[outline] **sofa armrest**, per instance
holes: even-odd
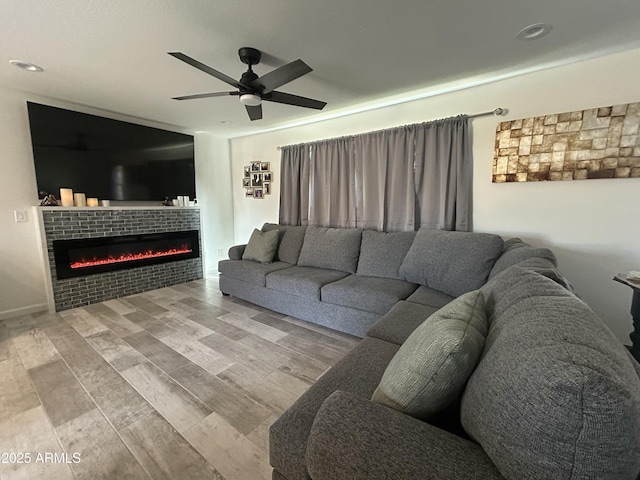
[[[230,247],[228,253],[229,259],[234,260],[241,260],[245,249],[247,245],[245,244],[241,244],[243,245],[237,245]]]
[[[306,462],[310,476],[315,480],[330,480],[343,479],[356,480],[409,479],[504,480],[492,462],[479,445],[397,411],[346,392],[337,391],[326,399],[317,414],[309,438],[306,451]]]

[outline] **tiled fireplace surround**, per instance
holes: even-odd
[[[164,207],[110,207],[84,208],[38,207],[40,222],[41,238],[49,285],[48,300],[50,311],[59,311],[130,295],[145,291],[203,278],[202,257],[140,267],[61,280],[57,279],[53,250],[53,240],[91,238],[193,230],[200,230],[200,212],[198,208]],[[202,248],[200,238],[200,252]]]

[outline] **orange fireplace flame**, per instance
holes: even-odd
[[[71,262],[70,266],[72,269],[76,269],[102,265],[127,262],[145,259],[190,253],[193,251],[184,244],[181,248],[175,248],[167,250],[157,251],[150,250],[145,252],[124,254],[116,257],[112,256],[105,258],[93,258],[88,260],[84,258],[80,260]]]

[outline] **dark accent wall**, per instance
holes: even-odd
[[[55,305],[55,310],[59,311],[130,295],[203,278],[203,268],[202,257],[162,264],[138,267],[130,269],[60,280],[57,279],[53,250],[53,240],[105,237],[136,234],[191,230],[200,230],[200,211],[196,208],[183,208],[168,207],[161,209],[65,209],[47,208],[42,211],[43,223]]]

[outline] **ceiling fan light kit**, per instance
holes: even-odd
[[[248,70],[244,72],[238,81],[180,52],[167,52],[172,56],[236,88],[238,91],[208,93],[174,97],[175,100],[187,100],[231,95],[240,97],[240,103],[244,106],[251,121],[262,119],[262,100],[313,109],[322,110],[327,103],[321,101],[277,91],[275,89],[300,77],[313,70],[301,60],[297,60],[276,69],[260,77],[252,71],[252,66],[259,63],[261,56],[261,52],[255,48],[243,47],[238,52],[241,62],[248,65]]]
[[[256,106],[261,105],[261,98],[259,95],[253,94],[244,94],[240,96],[240,103],[241,103],[246,106]]]

